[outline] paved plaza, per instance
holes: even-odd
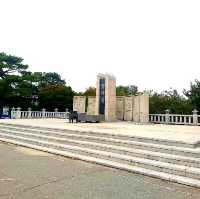
[[[68,123],[68,121],[63,119],[15,119],[13,120],[7,119],[0,121],[2,123],[19,124],[23,125],[42,126],[40,127],[57,128],[71,130],[96,132],[101,133],[112,133],[117,134],[130,135],[144,137],[158,139],[162,139],[175,141],[179,141],[192,144],[200,142],[200,126],[173,125],[157,124],[135,124],[132,122],[124,122],[92,123]]]
[[[141,175],[135,174],[85,162],[62,157],[13,145],[11,145],[0,142],[0,198],[5,199],[43,199],[47,198],[52,199],[131,199],[195,199],[199,199],[200,194],[200,190],[195,188],[190,187]]]

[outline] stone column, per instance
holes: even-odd
[[[195,109],[192,111],[193,115],[193,123],[194,125],[198,125],[198,110]]]
[[[96,101],[96,97],[94,96],[89,96],[88,99],[87,114],[90,115],[95,115],[95,109]]]
[[[133,96],[133,114],[132,118],[133,116],[133,121],[136,122],[140,122],[140,96]]]
[[[140,100],[140,105],[139,103],[140,109],[140,122],[143,123],[148,123],[149,121],[149,95],[147,94],[143,94],[139,96]]]
[[[21,108],[19,106],[16,111],[16,119],[20,119],[21,117]]]
[[[45,118],[45,114],[46,110],[44,107],[42,110],[42,118]]]
[[[116,116],[118,120],[124,120],[124,96],[120,97],[117,97],[116,100]]]
[[[129,97],[125,97],[124,100],[125,98],[124,103],[124,120],[127,121],[132,121],[133,119],[133,97],[131,96]]]
[[[170,118],[169,115],[170,111],[171,110],[167,109],[165,111],[165,122],[168,124],[170,122]]]
[[[105,85],[104,92],[105,99],[102,99],[101,97],[101,100],[104,100],[105,105],[104,109],[105,121],[116,121],[116,80],[114,76],[107,74],[98,74],[97,78],[96,93],[96,110],[95,112],[98,116],[99,114],[100,102],[100,82],[101,80],[105,81]]]
[[[68,108],[66,108],[65,113],[65,118],[68,119],[69,112]]]
[[[31,108],[29,106],[28,111],[28,118],[31,118]]]
[[[16,117],[16,112],[14,107],[12,107],[11,112],[11,119],[15,119]]]

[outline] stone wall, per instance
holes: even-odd
[[[89,97],[88,98],[87,113],[89,115],[95,115],[95,111],[96,101],[96,97],[93,97],[91,96]]]
[[[107,113],[107,117],[109,117],[113,119],[116,114],[116,120],[121,120],[137,122],[146,123],[149,121],[149,96],[146,94],[142,94],[144,95],[134,96],[125,97],[123,96],[114,98],[116,103],[113,102],[113,106],[115,103],[115,109],[112,109],[112,107],[109,109],[111,113],[105,112],[106,115]],[[75,96],[74,99],[73,106],[73,110],[75,110],[81,113],[85,113],[86,103],[86,97],[82,96]],[[94,97],[88,97],[88,101],[87,112],[88,115],[95,115],[97,110],[96,104],[97,105],[98,98]],[[114,111],[114,115],[111,115],[113,111]],[[112,100],[108,102],[111,104]],[[107,119],[106,121],[112,121]]]
[[[116,114],[117,120],[124,120],[124,97],[123,96],[121,97],[117,97],[116,100]]]
[[[144,94],[140,96],[140,122],[145,123],[149,122],[149,96],[150,95]]]
[[[140,113],[140,96],[133,96],[133,108],[132,117],[134,122],[139,122],[140,120],[140,115],[139,117]]]
[[[132,115],[133,109],[133,97],[131,96],[129,97],[125,97],[124,100],[124,105],[125,103],[124,108],[124,120],[127,121],[131,121],[134,119],[132,117],[133,113]]]
[[[73,101],[73,111],[77,111],[79,113],[85,113],[86,101],[86,97],[84,96],[74,96]]]

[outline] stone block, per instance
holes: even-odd
[[[87,113],[89,115],[95,115],[95,111],[96,101],[96,97],[95,96],[93,97],[94,96],[89,96],[88,98]]]
[[[86,101],[86,97],[84,96],[74,96],[73,101],[73,111],[77,111],[79,113],[85,113]]]
[[[124,108],[124,120],[128,121],[132,121],[133,119],[132,115],[133,107],[133,97],[131,96],[129,97],[125,97],[124,100],[124,105],[125,103]]]
[[[124,120],[124,97],[123,96],[121,97],[117,97],[116,100],[116,116],[118,120]]]

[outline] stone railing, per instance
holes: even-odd
[[[168,124],[174,124],[191,125],[200,125],[200,115],[196,114],[199,112],[196,110],[192,111],[192,115],[188,115],[170,114],[168,109],[167,109],[165,114],[149,114],[149,122],[153,123]]]
[[[58,112],[57,108],[56,110],[55,108],[55,112],[48,112],[44,109],[41,110],[43,111],[32,111],[29,107],[28,111],[21,111],[21,108],[14,109],[14,107],[11,111],[11,118],[14,119],[27,119],[36,118],[34,119],[41,118],[62,118],[64,119],[69,117],[69,113],[67,109],[66,112]]]

